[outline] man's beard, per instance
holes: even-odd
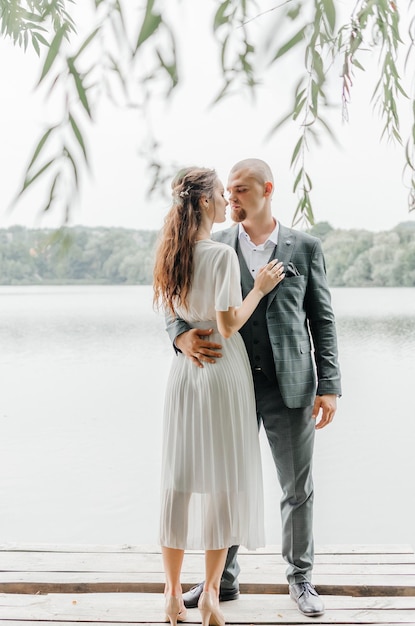
[[[234,222],[238,223],[242,222],[246,219],[247,215],[245,210],[243,208],[239,208],[237,209],[232,209],[231,212],[231,218]]]

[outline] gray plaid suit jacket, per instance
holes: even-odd
[[[287,274],[283,281],[267,296],[266,326],[263,331],[268,333],[272,348],[276,374],[282,397],[288,408],[300,408],[313,404],[315,395],[334,394],[341,395],[341,385],[335,321],[327,281],[325,263],[320,240],[308,234],[285,227],[280,223],[278,241],[274,256],[284,264]],[[230,228],[214,233],[213,238],[237,249],[238,243],[238,226],[234,225]],[[166,329],[172,341],[190,327],[183,320],[168,317]],[[293,271],[287,271],[289,264]]]

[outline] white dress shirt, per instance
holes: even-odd
[[[277,244],[279,228],[279,223],[276,222],[275,228],[264,243],[257,245],[253,243],[248,234],[241,223],[239,223],[239,243],[241,251],[247,266],[250,271],[253,278],[255,279],[256,274],[259,269],[268,263],[269,260],[274,248]]]

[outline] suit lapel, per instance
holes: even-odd
[[[280,223],[279,227],[278,242],[269,260],[276,258],[283,263],[284,267],[288,264],[290,260],[295,247],[295,242],[296,238],[295,231],[284,226]],[[238,248],[238,239],[239,227],[237,223],[228,229],[214,233],[213,238],[233,247],[237,252]],[[267,296],[268,299],[267,306],[269,306],[274,298],[281,283],[280,283]]]
[[[274,252],[270,260],[276,258],[283,263],[284,267],[290,262],[295,245],[295,231],[284,226],[280,223],[279,227],[278,240],[277,246],[275,247]],[[267,306],[269,307],[276,294],[281,283],[279,283],[268,295],[268,299]]]

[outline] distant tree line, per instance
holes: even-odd
[[[356,229],[352,230],[333,229],[327,222],[322,222],[315,225],[309,232],[321,239],[325,256],[329,284],[333,287],[415,287],[415,222],[408,221],[399,224],[393,229],[389,231],[377,232]]]
[[[94,228],[80,227],[63,228],[56,231],[42,229],[38,230],[17,226],[6,229],[0,229],[0,284],[7,285],[50,284],[133,284],[142,285],[151,283],[154,251],[157,238],[157,231],[134,230],[98,227]]]
[[[151,284],[155,248],[158,235],[157,231],[96,227],[66,227],[56,231],[44,229],[30,229],[20,226],[14,226],[7,229],[0,229],[0,285],[76,284],[107,284],[144,285]],[[315,225],[309,232],[321,239],[326,261],[329,284],[333,287],[415,287],[415,222],[403,222],[390,231],[379,232],[333,229],[326,221]]]

